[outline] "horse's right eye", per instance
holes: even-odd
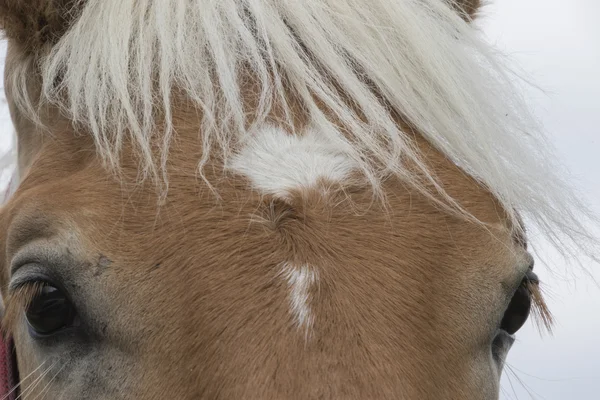
[[[67,296],[59,289],[48,283],[43,283],[43,285],[33,298],[26,309],[25,315],[28,323],[34,334],[41,336],[47,336],[57,332],[62,329],[70,326],[73,322],[75,315],[75,308]]]

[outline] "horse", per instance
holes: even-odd
[[[0,211],[0,283],[7,389],[3,398],[100,399],[497,399],[504,362],[516,335],[533,309],[548,323],[552,318],[543,301],[528,236],[551,241],[568,255],[589,251],[583,204],[571,188],[525,101],[510,62],[483,38],[474,22],[480,9],[479,0],[174,0],[0,0],[0,25],[8,41],[5,71],[5,91],[17,137],[16,185]]]

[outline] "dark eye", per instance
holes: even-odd
[[[29,325],[35,334],[46,336],[54,333],[72,324],[75,314],[75,308],[66,295],[59,289],[48,283],[44,283],[34,297],[27,308],[25,314]]]
[[[510,334],[515,334],[524,325],[528,318],[531,310],[532,301],[530,291],[527,286],[530,283],[539,283],[538,277],[530,269],[523,279],[519,287],[514,294],[504,315],[501,322],[500,328]]]

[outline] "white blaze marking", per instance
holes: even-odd
[[[303,328],[307,329],[307,334],[313,323],[314,317],[310,305],[310,289],[317,283],[318,277],[317,272],[311,266],[305,265],[297,267],[289,263],[284,263],[282,269],[282,274],[286,281],[290,290],[289,299],[291,311],[299,328]]]
[[[291,190],[314,187],[321,178],[333,182],[343,182],[348,178],[351,172],[357,169],[357,163],[344,152],[341,144],[334,144],[322,135],[311,130],[306,132],[301,136],[292,135],[279,128],[271,126],[265,126],[246,142],[241,151],[231,159],[228,168],[249,178],[254,188],[266,193],[281,197],[286,198]]]

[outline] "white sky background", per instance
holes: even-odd
[[[570,169],[580,192],[600,215],[600,23],[600,0],[490,0],[491,5],[485,7],[478,25],[484,30],[491,41],[513,56],[545,93],[531,91],[532,105],[545,126],[566,166]],[[547,287],[549,305],[557,321],[554,336],[540,335],[531,322],[520,333],[508,359],[509,370],[504,373],[502,399],[593,400],[600,398],[600,290],[583,271],[566,269],[561,265],[550,265],[550,269],[538,264],[536,271]],[[0,101],[0,152],[10,146],[12,130],[5,102]],[[600,283],[600,266],[588,266],[592,275]],[[0,47],[1,60],[3,65],[5,47],[3,43]],[[0,176],[0,185],[5,182]]]

